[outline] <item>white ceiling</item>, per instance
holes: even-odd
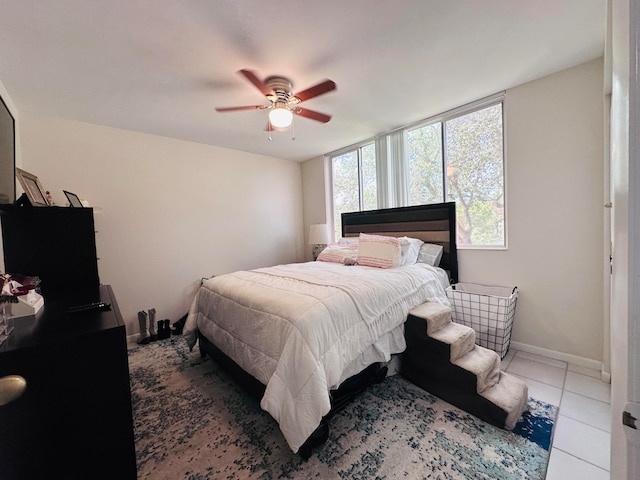
[[[301,161],[335,150],[497,92],[601,56],[604,51],[606,0],[330,0],[316,1],[284,0],[0,0],[0,78],[18,110],[33,112]],[[338,90],[304,102],[302,106],[334,116],[327,125],[296,116],[294,142],[291,132],[275,132],[268,141],[265,110],[217,113],[214,107],[258,104],[265,100],[256,88],[235,72],[242,68],[253,69],[263,77],[276,74],[287,76],[294,81],[294,91],[301,91],[327,78],[337,82]]]

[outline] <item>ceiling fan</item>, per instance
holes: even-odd
[[[293,115],[297,115],[324,123],[330,120],[332,116],[298,106],[302,102],[329,92],[336,89],[336,83],[330,80],[325,80],[303,91],[293,94],[292,83],[288,78],[280,76],[270,76],[262,81],[252,70],[242,69],[237,72],[242,75],[258,89],[269,101],[269,105],[260,105],[229,107],[217,107],[215,111],[224,112],[246,110],[269,109],[269,122],[268,129],[289,127],[292,123]]]

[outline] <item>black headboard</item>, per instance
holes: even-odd
[[[402,237],[406,236],[420,239],[428,243],[443,245],[443,254],[440,267],[448,271],[452,283],[456,283],[458,279],[458,265],[456,243],[456,215],[455,202],[444,203],[345,213],[341,215],[343,237],[356,236],[363,233]]]

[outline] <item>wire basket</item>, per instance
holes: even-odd
[[[468,283],[458,283],[447,287],[446,293],[452,307],[452,320],[456,322],[473,328],[476,333],[476,344],[492,350],[498,353],[503,359],[509,348],[517,298],[518,294],[517,287],[499,286],[492,286]]]

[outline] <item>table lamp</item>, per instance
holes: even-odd
[[[312,224],[310,226],[308,243],[313,246],[312,252],[314,261],[316,260],[320,252],[325,248],[328,243],[328,229],[327,224]]]

